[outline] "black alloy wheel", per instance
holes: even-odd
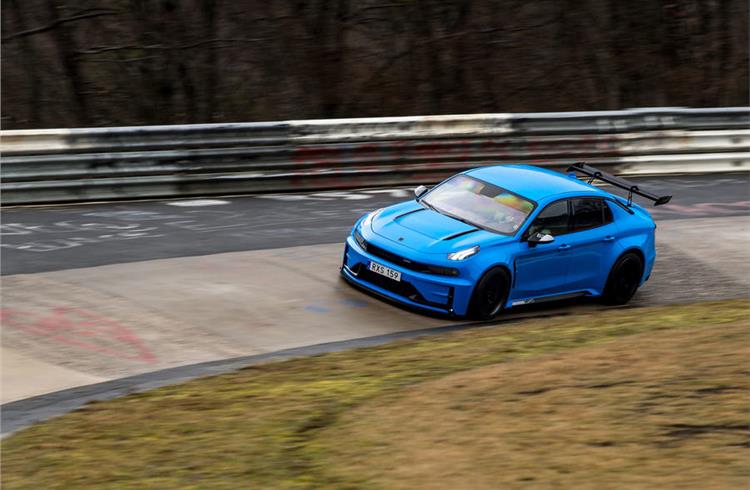
[[[626,304],[633,296],[638,288],[643,272],[643,263],[640,257],[636,253],[627,253],[620,257],[612,268],[608,278],[603,297],[605,303],[612,305],[619,305]]]
[[[509,277],[506,271],[499,268],[489,270],[482,278],[475,289],[470,304],[468,316],[473,319],[480,320],[488,320],[494,318],[503,308],[508,296],[510,283]]]

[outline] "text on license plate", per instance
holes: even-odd
[[[371,261],[369,265],[369,270],[389,278],[397,281],[401,281],[401,274],[400,272],[384,266],[378,263]]]

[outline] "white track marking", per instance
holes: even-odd
[[[166,204],[171,206],[186,207],[212,206],[217,205],[222,205],[229,204],[229,201],[220,200],[204,199],[198,199],[196,200],[167,202]]]

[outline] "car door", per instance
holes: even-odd
[[[565,238],[565,244],[569,246],[566,252],[570,266],[568,273],[569,290],[589,290],[597,292],[603,288],[609,269],[610,259],[614,254],[614,249],[617,245],[617,228],[613,221],[613,214],[609,203],[604,199],[595,197],[572,198],[570,203],[571,215],[571,231]]]
[[[568,200],[560,200],[546,206],[537,216],[524,233],[514,265],[515,271],[515,280],[511,299],[524,299],[555,294],[565,290],[569,265],[565,251],[560,242],[566,237],[570,228],[570,216]],[[544,243],[533,246],[528,243],[527,237],[538,232],[552,235],[556,239],[551,243]]]

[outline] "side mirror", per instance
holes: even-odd
[[[554,236],[539,232],[529,236],[527,240],[530,247],[535,247],[535,245],[552,243],[554,240]]]
[[[424,186],[425,185],[421,185],[414,189],[414,193],[416,197],[417,198],[421,197],[424,194],[429,190],[428,187]]]

